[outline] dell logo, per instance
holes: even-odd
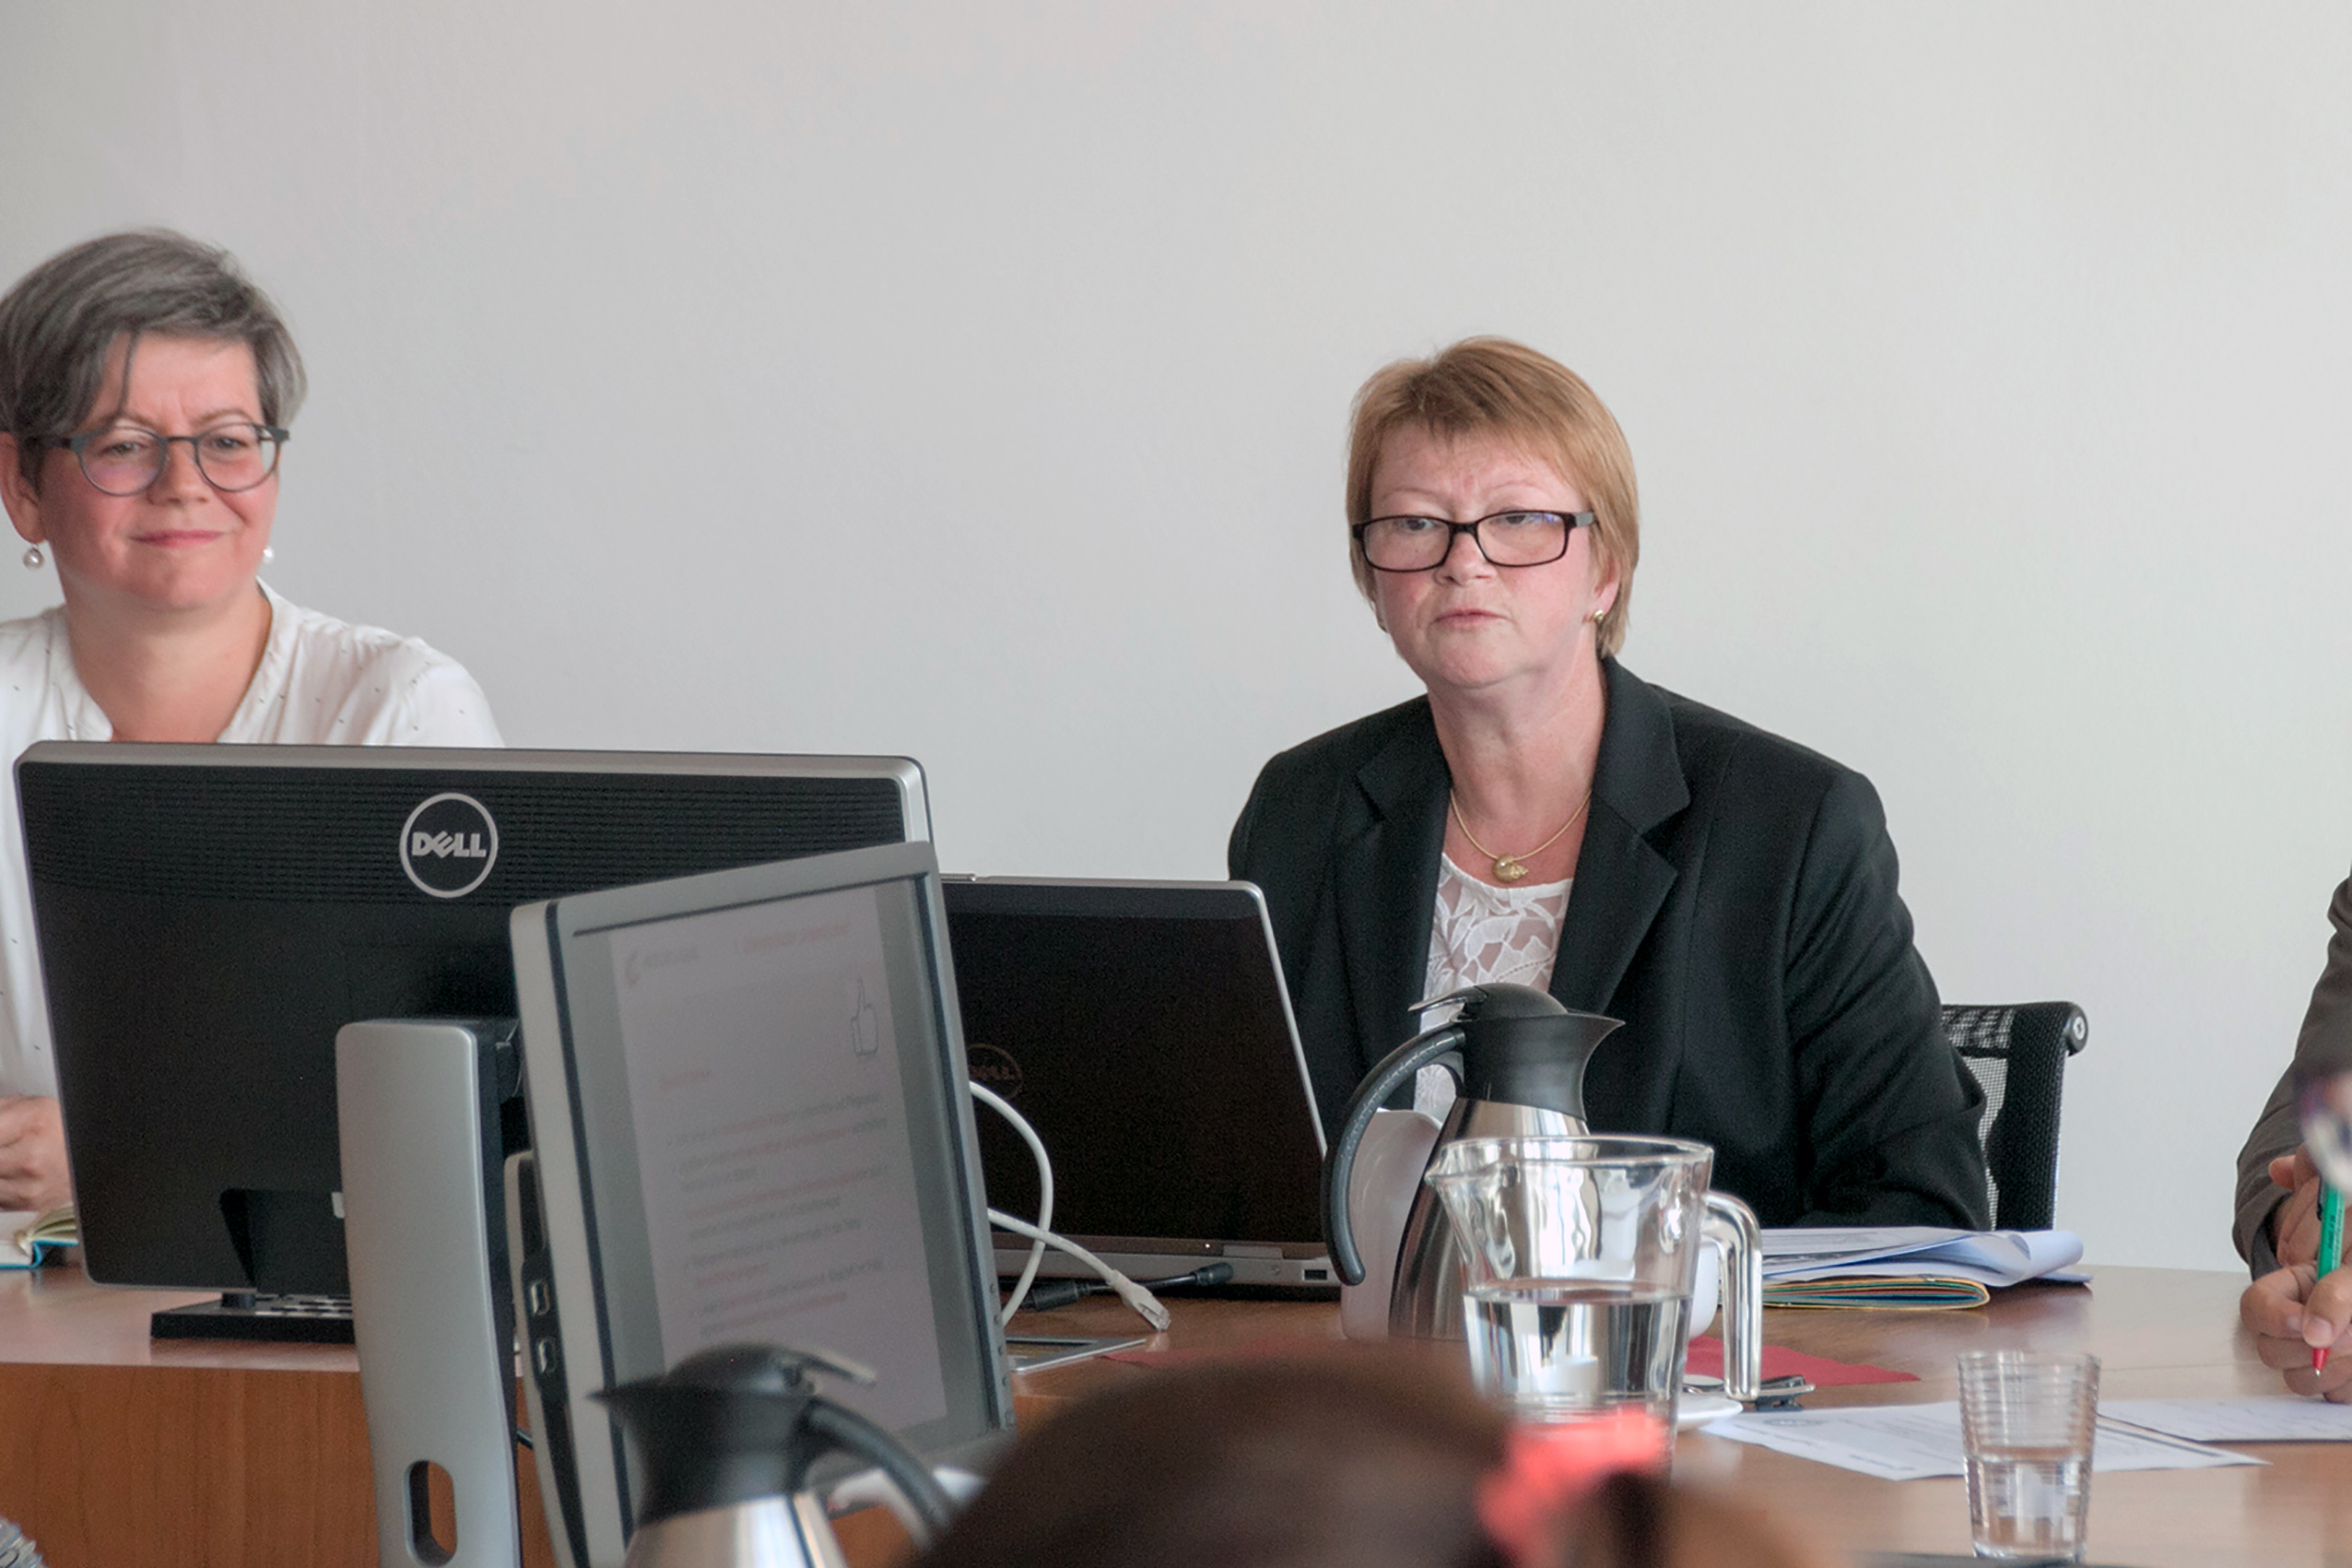
[[[991,1089],[1009,1101],[1018,1101],[1023,1084],[1024,1076],[1019,1061],[1009,1053],[992,1044],[973,1043],[967,1049],[968,1076],[970,1081]]]
[[[452,792],[432,796],[415,808],[402,830],[398,849],[403,869],[415,887],[437,898],[456,898],[476,890],[487,878],[498,855],[498,830],[487,810],[469,795]]]
[[[429,833],[411,832],[409,853],[412,858],[428,855],[443,858],[487,859],[487,852],[483,847],[482,834]]]

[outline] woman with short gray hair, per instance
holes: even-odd
[[[0,625],[0,757],[11,761],[37,739],[500,746],[483,691],[459,665],[417,641],[295,608],[258,581],[274,521],[280,453],[306,388],[299,356],[277,309],[223,251],[164,230],[103,235],[51,257],[0,297],[0,496],[33,571],[54,562],[64,603],[40,615]],[[70,1188],[11,768],[0,777],[0,1210],[42,1209],[68,1200]]]

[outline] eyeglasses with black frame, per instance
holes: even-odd
[[[257,488],[275,473],[281,447],[291,435],[285,428],[247,421],[230,421],[191,436],[167,436],[137,425],[120,423],[52,442],[72,453],[85,478],[100,492],[115,496],[137,495],[151,487],[163,474],[171,444],[187,442],[200,474],[218,491],[235,493]]]
[[[1441,564],[1450,554],[1455,536],[1467,533],[1487,562],[1502,568],[1544,565],[1563,558],[1574,529],[1592,526],[1597,516],[1590,511],[1571,513],[1517,510],[1491,515],[1470,522],[1409,515],[1378,517],[1352,526],[1351,533],[1367,564],[1376,571],[1398,573],[1428,571]]]

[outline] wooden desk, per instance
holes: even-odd
[[[26,1526],[55,1568],[373,1563],[373,1508],[356,1359],[347,1348],[150,1341],[147,1313],[195,1297],[95,1288],[71,1271],[0,1275],[0,1513]],[[1816,1354],[1916,1372],[1923,1381],[1822,1391],[1809,1404],[1953,1400],[1953,1355],[1963,1348],[2086,1348],[2104,1357],[2103,1392],[2114,1397],[2222,1396],[2277,1389],[2236,1324],[2237,1275],[2101,1268],[2091,1290],[2027,1287],[2001,1293],[1988,1310],[1932,1314],[1771,1312],[1767,1338]],[[2352,1560],[2352,1445],[2256,1448],[2269,1467],[2099,1476],[2094,1485],[2090,1532],[2095,1560],[2156,1568],[2261,1563],[2264,1568],[2339,1568]],[[1678,1474],[1748,1488],[1831,1547],[1967,1552],[1966,1506],[1959,1480],[1886,1482],[1695,1434],[1678,1447]],[[1269,1338],[1336,1339],[1334,1309],[1283,1303],[1185,1301],[1152,1347],[1212,1350]],[[1116,1380],[1152,1376],[1151,1369],[1098,1360],[1016,1378],[1016,1405],[1025,1423],[1052,1418],[1076,1398]],[[1130,1333],[1133,1316],[1106,1296],[1017,1323],[1040,1333]],[[861,1515],[846,1531],[854,1558],[873,1568],[896,1555],[887,1522]],[[526,1562],[551,1562],[533,1478],[525,1476]]]
[[[1820,1355],[1916,1373],[1919,1383],[1839,1387],[1808,1397],[1809,1406],[1956,1400],[1954,1356],[1963,1350],[1991,1348],[2086,1349],[2103,1357],[2102,1393],[2110,1397],[2218,1397],[2280,1391],[2277,1375],[2258,1362],[2235,1315],[2244,1276],[2227,1273],[2099,1268],[2091,1289],[2029,1286],[2001,1292],[1986,1310],[1917,1314],[1783,1310],[1767,1313],[1767,1340]],[[2094,1483],[2090,1521],[2090,1559],[2099,1562],[2180,1568],[2342,1568],[2352,1563],[2352,1445],[2271,1445],[2247,1449],[2270,1462],[2267,1467],[2099,1475]],[[1969,1553],[1964,1483],[1958,1479],[1890,1482],[1694,1433],[1677,1445],[1677,1475],[1746,1489],[1822,1544],[1840,1551],[1896,1550]],[[1335,1338],[1337,1314],[1327,1308],[1205,1302],[1179,1304],[1175,1333],[1154,1338],[1152,1348],[1204,1348],[1272,1337]],[[1022,1418],[1041,1418],[1115,1378],[1150,1374],[1147,1369],[1098,1360],[1017,1379]],[[1037,1333],[1129,1333],[1134,1320],[1105,1296],[1035,1320]]]
[[[362,1568],[375,1561],[375,1522],[357,1356],[351,1347],[151,1340],[148,1317],[158,1308],[206,1299],[201,1293],[115,1290],[91,1284],[75,1268],[0,1272],[0,1513],[24,1527],[52,1568],[303,1568],[310,1564]],[[526,1568],[552,1568],[553,1558],[533,1474],[521,1480]]]
[[[2225,1397],[2284,1391],[2277,1374],[2260,1364],[2235,1313],[2245,1276],[2222,1272],[2096,1269],[2091,1289],[2029,1286],[1996,1293],[1994,1307],[1982,1311],[1922,1314],[1768,1313],[1767,1339],[1822,1355],[1915,1372],[1921,1382],[1826,1390],[1807,1400],[1812,1406],[1957,1400],[1954,1356],[1971,1349],[2087,1350],[2102,1357],[2102,1397]],[[2089,1528],[2090,1560],[2154,1568],[2221,1568],[2236,1564],[2337,1568],[2352,1560],[2352,1445],[2250,1446],[2268,1467],[2100,1475],[2093,1481]],[[1727,1441],[1694,1434],[1677,1447],[1677,1473],[1747,1488],[1829,1545],[1849,1549],[1968,1552],[1967,1506],[1961,1479],[1884,1482]]]

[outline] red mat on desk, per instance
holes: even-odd
[[[1849,1364],[1808,1354],[1784,1347],[1768,1344],[1763,1347],[1761,1375],[1767,1379],[1801,1373],[1817,1388],[1851,1385],[1918,1381],[1915,1374],[1863,1364]],[[1721,1341],[1712,1337],[1694,1337],[1689,1343],[1686,1364],[1688,1373],[1721,1377],[1724,1356]]]

